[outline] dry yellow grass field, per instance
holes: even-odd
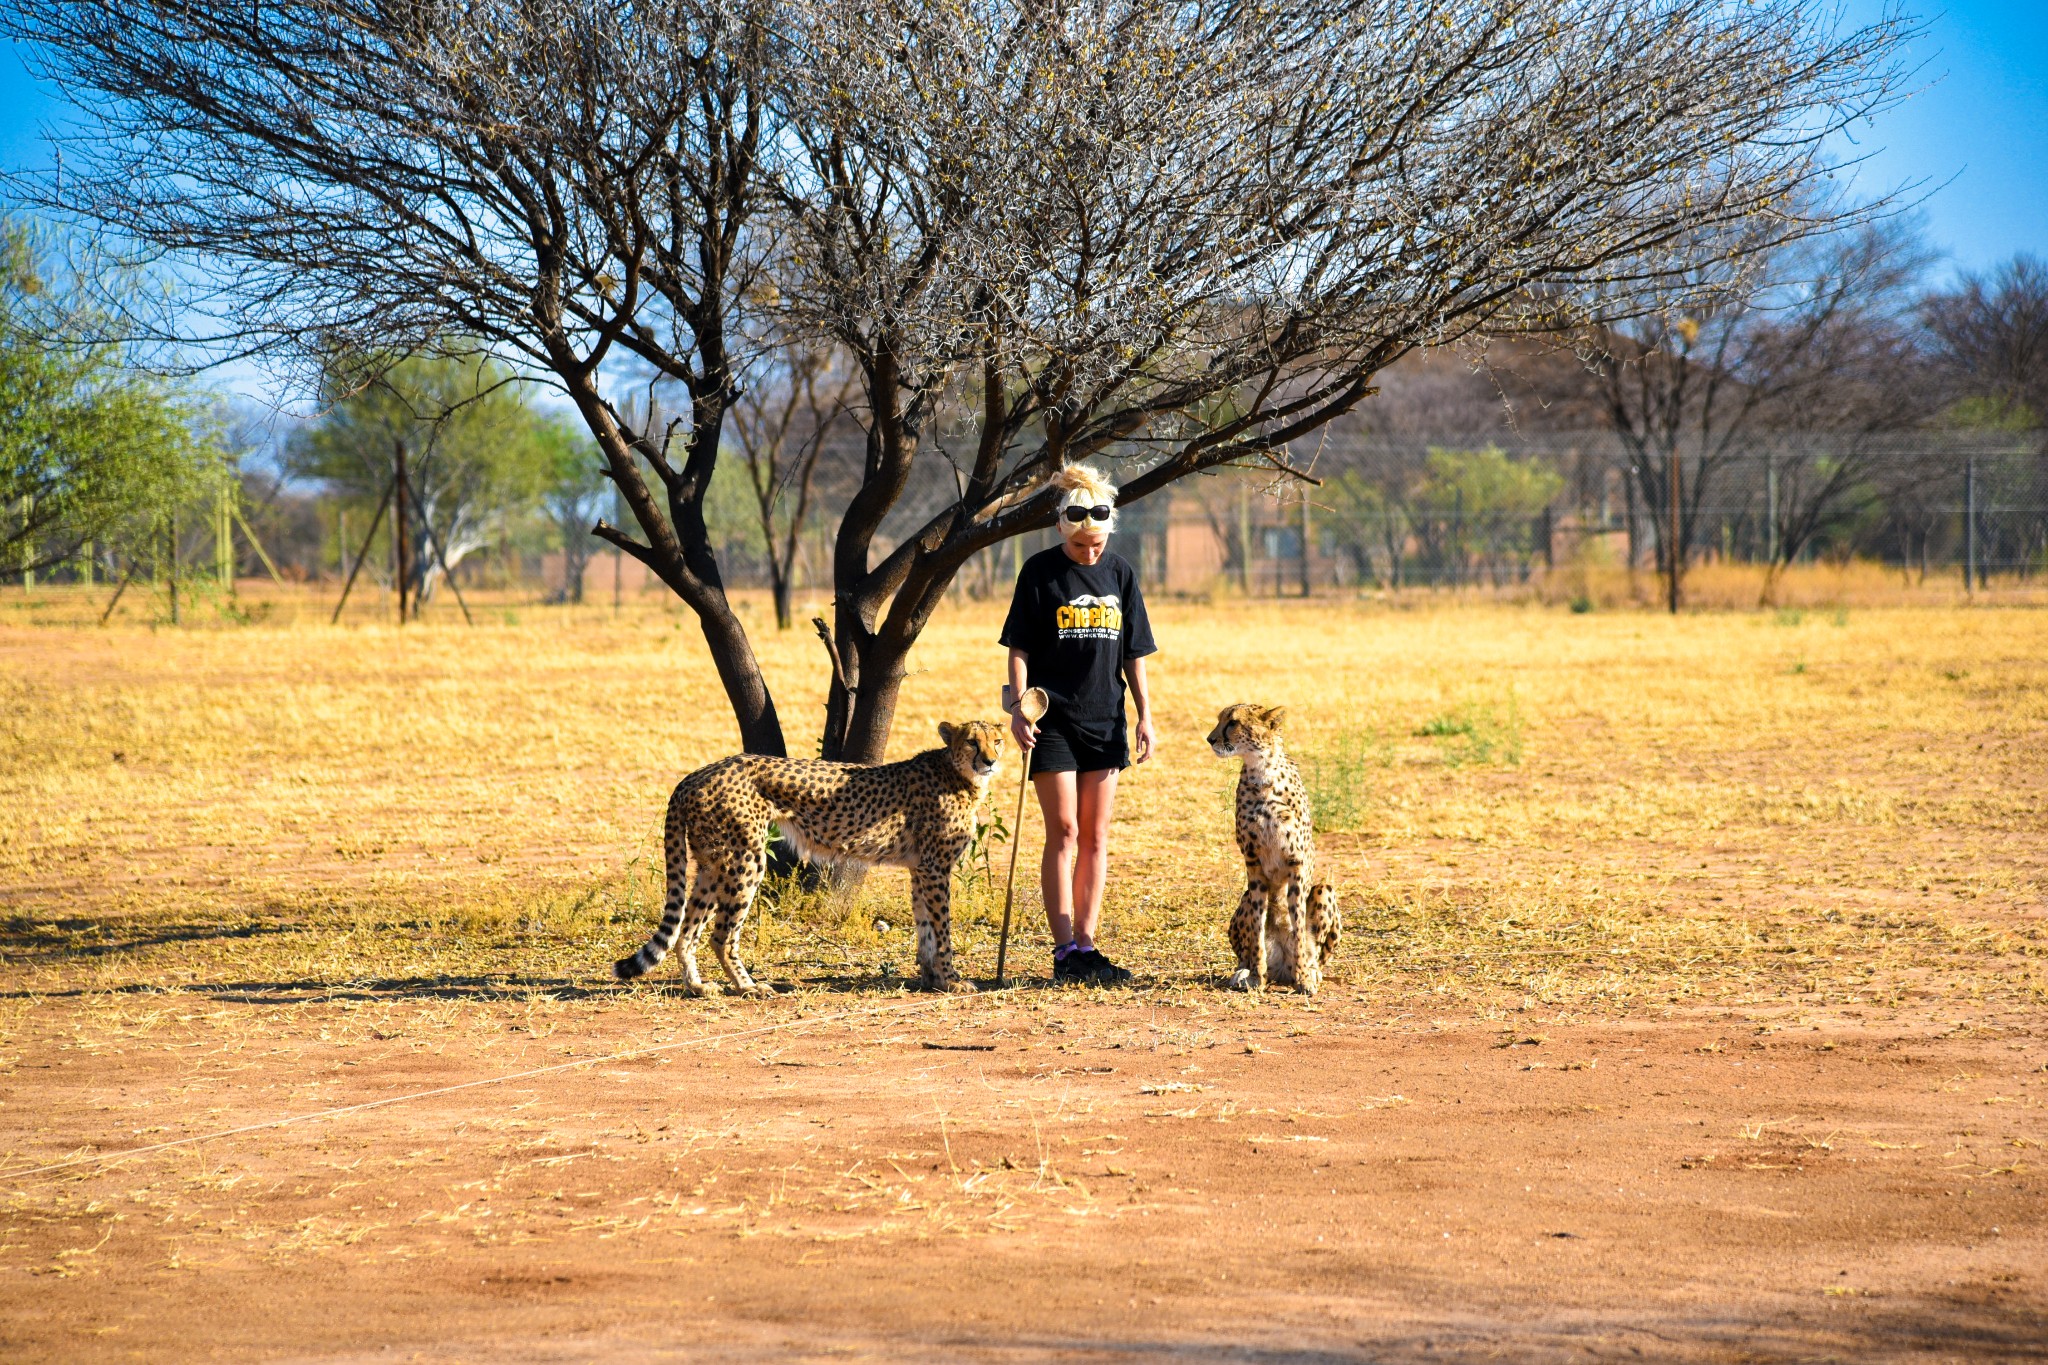
[[[1362,984],[1429,971],[1434,991],[1498,987],[1586,1002],[1726,989],[2039,991],[1991,907],[2036,904],[2048,710],[2048,617],[2033,611],[1858,609],[1665,617],[1518,606],[1235,603],[1159,607],[1159,760],[1126,776],[1119,809],[1108,933],[1162,979],[1205,979],[1223,960],[1219,924],[1240,873],[1228,826],[1229,771],[1201,743],[1219,705],[1243,699],[1287,704],[1359,948],[1343,966]],[[660,878],[659,816],[675,778],[737,745],[701,640],[679,614],[642,606],[622,621],[599,609],[490,608],[482,625],[95,630],[7,627],[0,638],[7,729],[0,733],[0,873],[17,927],[36,947],[17,967],[70,982],[98,962],[132,982],[161,966],[163,985],[255,971],[308,984],[446,971],[587,983],[647,929]],[[878,914],[904,919],[902,876],[879,874],[856,901],[787,902],[769,914],[758,949],[779,976],[908,968],[903,942],[872,931]],[[930,747],[938,719],[993,714],[995,609],[944,611],[916,654],[891,754]],[[814,744],[824,656],[813,636],[767,630],[756,637],[795,749]],[[94,936],[230,923],[262,934],[219,940],[173,937],[154,954],[80,957]],[[986,955],[988,880],[968,878],[968,953]]]
[[[1562,1282],[1507,1246],[1493,1272],[1413,1236],[1427,1185],[1401,1174],[1336,1225],[1313,1221],[1326,1172],[1461,1134],[1501,1227],[1599,1226],[1609,1184],[1650,1176],[1587,1168],[1539,1214],[1514,1205],[1533,1137],[1495,1147],[1530,1113],[1576,1137],[1641,1101],[1710,1127],[1619,1131],[1593,1143],[1652,1162],[1662,1180],[1765,1180],[1863,1142],[1892,1182],[1968,1180],[2003,1241],[1958,1222],[1949,1261],[1916,1242],[1965,1206],[1933,1186],[1885,1206],[1843,1154],[1799,1226],[1848,1266],[1774,1319],[1782,1226],[1753,1211],[1793,1196],[1720,1192],[1651,1279],[1669,1355],[1731,1360],[1710,1304],[1783,1334],[1784,1358],[1896,1336],[1914,1351],[2017,1349],[2041,1320],[2038,1073],[2048,962],[2048,613],[2024,607],[1862,605],[1686,615],[1439,600],[1157,603],[1159,757],[1124,776],[1104,941],[1142,974],[1134,995],[1038,991],[927,1006],[902,988],[912,964],[903,876],[882,872],[847,896],[780,889],[745,953],[786,995],[764,1006],[610,984],[607,964],[643,940],[658,914],[660,812],[678,776],[735,747],[735,732],[696,629],[676,611],[479,604],[479,623],[321,625],[317,603],[279,597],[250,624],[88,627],[89,603],[56,592],[0,605],[0,1347],[21,1358],[157,1357],[202,1315],[231,1357],[413,1346],[452,1360],[508,1331],[540,1359],[625,1358],[616,1339],[552,1356],[532,1343],[595,1328],[568,1304],[655,1293],[621,1267],[698,1266],[679,1299],[766,1356],[790,1349],[762,1323],[806,1324],[841,1355],[899,1357],[906,1340],[857,1294],[950,1283],[934,1238],[976,1234],[1027,1294],[981,1283],[947,1348],[1015,1330],[1019,1300],[1114,1272],[1152,1350],[1232,1338],[1221,1303],[1408,1357],[1428,1338],[1545,1359],[1579,1330],[1515,1295],[1561,1282],[1544,1310],[1620,1322],[1656,1230],[1594,1246]],[[1247,1000],[1218,992],[1241,870],[1229,833],[1230,770],[1201,741],[1221,704],[1286,703],[1348,928],[1324,998]],[[944,609],[915,655],[891,756],[930,746],[936,722],[995,712],[998,606]],[[32,1178],[10,1176],[50,1162],[586,1058],[598,1065],[519,1085]],[[1179,1271],[1238,1206],[1228,1189],[1247,1152],[1271,1157],[1274,1198],[1248,1227],[1271,1235],[1285,1189],[1301,1244],[1211,1281]],[[756,602],[757,644],[795,750],[813,743],[825,661],[815,636],[775,632]],[[1340,1229],[1372,1250],[1385,1336],[1301,1299]],[[960,879],[963,969],[991,976],[1005,846]],[[1824,1102],[1842,1056],[1869,1062],[1904,1039],[1947,1049],[1901,1100],[1886,1085]],[[601,1069],[618,1050],[718,1038],[764,1025],[798,1032]],[[1041,972],[1047,944],[1027,869],[1015,961]],[[1633,1051],[1692,1081],[1652,1102],[1615,1057]],[[1774,1082],[1733,1068],[1796,1031],[1804,1039]],[[258,1325],[234,1313],[260,1291],[320,1305]],[[1574,1086],[1493,1111],[1459,1109],[1489,1066],[1488,1094]],[[1991,1286],[1968,1304],[1927,1307],[1940,1277]],[[800,1270],[814,1254],[838,1258],[831,1292]],[[1103,1241],[1059,1229],[1145,1217]],[[1457,1336],[1475,1308],[1515,1327]]]

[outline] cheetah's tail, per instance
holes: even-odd
[[[648,941],[635,953],[614,963],[613,972],[619,981],[628,982],[644,975],[662,962],[677,942],[685,914],[687,881],[687,834],[682,805],[683,791],[680,785],[671,799],[666,818],[665,838],[666,884],[663,917]]]
[[[1342,932],[1342,918],[1340,906],[1334,885],[1323,883],[1312,886],[1309,899],[1309,920],[1311,929],[1317,941],[1321,957],[1327,958],[1334,954],[1341,940]]]

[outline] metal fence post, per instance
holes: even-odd
[[[1300,575],[1302,596],[1306,599],[1312,595],[1311,526],[1311,509],[1308,486],[1302,488],[1301,518],[1301,542]]]
[[[1977,458],[1972,454],[1967,458],[1965,483],[1964,586],[1967,593],[1982,585],[1981,574],[1977,573],[1978,555],[1977,532]]]
[[[1766,455],[1767,539],[1767,563],[1776,563],[1779,546],[1779,495],[1778,474],[1774,451]]]

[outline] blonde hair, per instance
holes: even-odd
[[[1113,510],[1108,522],[1102,524],[1105,533],[1114,531],[1118,520],[1116,513],[1116,487],[1100,469],[1088,464],[1065,465],[1053,478],[1052,483],[1065,492],[1058,504],[1060,512],[1070,506],[1109,505]]]

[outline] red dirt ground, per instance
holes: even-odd
[[[1885,1011],[1693,1011],[1598,1025],[1516,1014],[1511,1028],[1377,1001],[1340,986],[1311,1006],[1289,995],[1254,1003],[1198,991],[1022,992],[955,1000],[861,994],[708,1003],[653,1040],[602,1008],[538,1033],[509,1021],[501,1039],[340,1028],[354,1002],[333,994],[271,1026],[274,995],[165,996],[179,1014],[124,1051],[18,1034],[13,1069],[0,1075],[0,1140],[16,1157],[62,1158],[51,1133],[109,1150],[665,1042],[672,1049],[42,1176],[0,1177],[6,1195],[0,1353],[7,1360],[607,1361],[784,1359],[1932,1361],[2048,1358],[2048,1213],[2041,1172],[2048,1043],[2027,1020]],[[422,1020],[446,1000],[397,1003]]]

